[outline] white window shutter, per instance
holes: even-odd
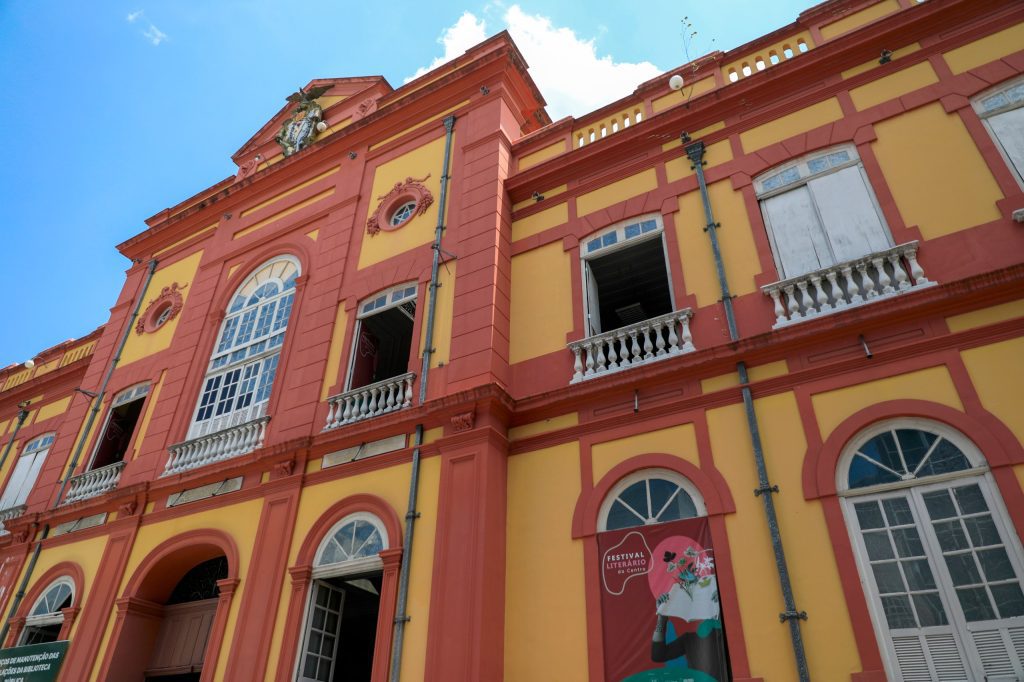
[[[901,679],[905,682],[922,682],[967,680],[968,676],[962,657],[953,635],[948,633],[925,635],[905,635],[894,636],[892,640]]]
[[[837,262],[850,261],[872,253],[888,249],[891,245],[887,230],[881,220],[860,168],[856,166],[850,166],[839,171],[815,178],[808,183]]]
[[[1024,106],[988,118],[987,120],[999,143],[1019,177],[1024,178]]]
[[[783,278],[789,278],[815,271],[834,264],[826,239],[823,233],[807,186],[802,186],[762,201],[763,210],[774,240],[778,259],[781,265]]]
[[[600,316],[598,289],[597,283],[590,266],[587,262],[584,267],[586,275],[587,311],[587,321],[588,329],[587,336],[592,336],[598,334],[602,331]]]
[[[7,509],[24,504],[34,484],[49,449],[43,449],[28,455],[24,455],[20,457],[0,500],[0,509]]]

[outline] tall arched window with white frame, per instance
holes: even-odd
[[[1019,77],[986,91],[975,98],[972,102],[975,110],[996,143],[997,147],[1019,184],[1024,188],[1024,77]]]
[[[214,347],[188,435],[191,439],[232,427],[265,416],[295,295],[295,282],[300,273],[299,261],[291,256],[279,256],[261,265],[245,280],[232,297]]]
[[[1024,679],[1024,594],[1021,582],[1024,564],[1020,543],[981,451],[964,435],[946,425],[921,419],[899,419],[881,422],[863,431],[847,445],[837,472],[838,489],[875,629],[890,678],[908,681]]]
[[[58,640],[64,621],[63,609],[71,607],[74,602],[74,582],[68,577],[61,577],[48,586],[29,611],[25,619],[25,624],[18,642],[19,646],[53,642]]]

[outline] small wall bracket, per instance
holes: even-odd
[[[779,619],[780,623],[784,623],[790,620],[801,620],[806,621],[808,618],[806,611],[786,611],[779,614]]]
[[[763,494],[772,493],[779,493],[779,485],[767,485],[755,489],[753,492],[756,498]]]

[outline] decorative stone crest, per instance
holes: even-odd
[[[451,417],[451,423],[453,431],[460,432],[470,430],[474,427],[475,421],[475,412],[470,412],[458,414]]]
[[[134,499],[121,504],[118,508],[118,512],[119,518],[133,516],[138,508],[138,504]]]
[[[281,147],[285,158],[307,147],[312,141],[316,134],[326,128],[326,124],[321,126],[323,119],[323,110],[315,100],[334,85],[312,87],[309,91],[305,91],[300,87],[297,93],[290,95],[286,100],[298,104],[289,117],[283,124],[275,139]]]
[[[352,117],[353,121],[361,119],[376,111],[377,107],[377,100],[374,98],[366,98],[358,105]]]
[[[152,333],[161,327],[167,322],[177,316],[183,307],[183,297],[181,293],[188,285],[179,285],[175,282],[161,290],[160,294],[150,302],[135,326],[136,334]]]
[[[383,229],[389,231],[397,229],[406,223],[414,217],[422,215],[435,199],[429,189],[422,183],[430,177],[429,174],[419,180],[408,177],[401,183],[396,183],[392,189],[386,194],[378,197],[379,203],[377,208],[367,221],[367,232],[373,236]],[[395,210],[409,201],[415,202],[415,207],[410,215],[399,225],[391,226],[390,219]]]
[[[236,175],[236,180],[241,180],[253,174],[256,170],[260,162],[260,156],[258,155],[242,163],[239,167],[238,173]]]
[[[278,462],[274,464],[274,472],[279,477],[286,477],[292,475],[295,465],[295,460],[283,460],[285,461]]]

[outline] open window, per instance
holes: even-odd
[[[891,237],[856,150],[852,145],[817,152],[770,171],[755,180],[755,187],[779,272],[783,279],[796,277],[887,250],[892,246]]]
[[[1000,151],[1018,182],[1024,187],[1024,78],[1017,78],[984,93],[973,101],[973,106],[996,143]]]
[[[55,435],[51,433],[36,438],[26,444],[17,462],[0,499],[0,510],[7,510],[24,505],[32,489],[45,460],[49,448],[54,441]]]
[[[47,588],[32,607],[25,619],[25,625],[18,642],[20,646],[53,642],[59,639],[64,620],[63,609],[73,606],[74,595],[74,583],[70,578],[62,577],[57,580]]]
[[[673,311],[674,307],[665,253],[662,224],[659,215],[632,219],[609,227],[585,239],[581,244],[585,306],[586,336],[591,336],[644,321]]]
[[[406,283],[381,292],[360,303],[357,316],[347,389],[351,390],[406,374],[409,368],[416,308],[417,287],[415,283]]]
[[[382,583],[382,562],[378,553],[388,547],[387,533],[379,519],[371,514],[360,512],[344,518],[329,531],[316,555],[296,678],[300,682],[369,682],[372,676]]]
[[[146,397],[151,389],[148,383],[130,388],[117,394],[113,399],[106,423],[100,437],[89,469],[97,469],[123,461],[130,445],[142,412]]]
[[[244,281],[232,298],[211,357],[188,437],[195,438],[236,426],[265,416],[295,295],[295,282],[300,273],[298,260],[290,256],[280,256],[260,266]]]

